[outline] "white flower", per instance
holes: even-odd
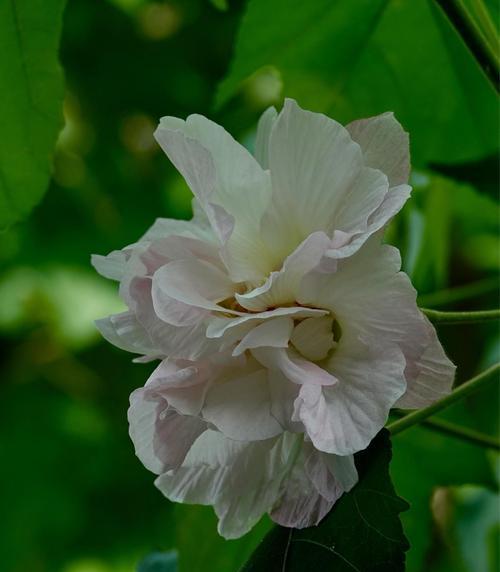
[[[380,242],[384,226],[399,211],[410,195],[408,137],[391,113],[353,123],[345,127],[323,115],[304,111],[289,99],[280,114],[269,108],[259,122],[254,158],[222,128],[198,114],[186,119],[162,118],[155,137],[194,192],[194,217],[190,222],[159,218],[139,242],[105,257],[95,256],[92,263],[102,275],[120,281],[120,292],[130,311],[97,322],[102,334],[116,346],[142,355],[139,361],[162,359],[145,386],[131,394],[130,433],[140,460],[157,475],[156,486],[171,500],[213,505],[219,519],[219,532],[227,538],[238,537],[250,529],[265,512],[284,526],[303,527],[319,522],[343,492],[351,489],[358,480],[352,454],[365,448],[385,423],[391,406],[414,408],[426,406],[450,390],[455,369],[442,350],[432,326],[416,307],[416,293],[406,275],[400,271],[399,251]]]

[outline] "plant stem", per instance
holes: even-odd
[[[431,322],[442,325],[453,324],[465,324],[485,322],[500,319],[500,309],[477,311],[450,312],[421,308],[421,311],[428,317]]]
[[[498,278],[494,277],[451,288],[440,290],[419,296],[418,301],[419,305],[426,307],[430,307],[439,306],[461,301],[472,298],[475,298],[488,293],[498,291],[500,286]]]
[[[499,63],[498,58],[492,48],[477,27],[477,26],[460,0],[436,0],[436,1],[458,33],[497,92],[500,93],[499,68]]]
[[[500,451],[500,441],[493,437],[463,426],[458,425],[441,419],[426,419],[419,424],[437,432],[457,438],[461,440],[467,441],[473,444],[493,450]],[[407,414],[400,411],[393,411],[393,413],[401,417],[405,417]]]
[[[498,373],[500,369],[500,363],[498,363],[459,386],[448,395],[437,401],[431,405],[423,409],[413,411],[402,418],[388,425],[387,428],[393,436],[425,420],[429,417],[462,399],[474,393],[489,383],[499,379]]]
[[[471,5],[472,11],[475,16],[480,28],[490,45],[493,51],[498,55],[498,34],[487,8],[485,5],[483,0],[474,0]]]

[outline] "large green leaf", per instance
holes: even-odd
[[[383,430],[373,441],[369,448],[356,456],[356,464],[361,478],[354,489],[342,497],[319,526],[298,530],[276,527],[267,535],[244,568],[244,572],[274,572],[278,570],[289,572],[309,570],[334,570],[338,572],[395,572],[404,570],[405,551],[409,548],[399,518],[399,513],[407,509],[407,503],[397,496],[389,475],[389,464],[391,457],[391,448],[388,431]]]
[[[1,88],[0,121],[2,140],[0,147],[0,229],[5,227],[25,217],[41,198],[49,183],[51,164],[51,156],[62,120],[63,79],[57,56],[62,16],[65,0],[3,0],[0,4],[0,84]]]
[[[179,572],[205,572],[209,570],[216,570],[222,572],[233,572],[239,569],[262,539],[271,526],[270,519],[265,517],[249,532],[241,538],[233,540],[226,540],[217,533],[217,519],[212,508],[205,506],[183,505],[177,504],[174,511],[175,527],[175,547],[179,555]]]
[[[489,463],[485,450],[454,438],[448,437],[422,427],[415,427],[393,438],[393,460],[391,464],[391,474],[398,492],[404,496],[410,504],[410,510],[402,515],[403,526],[411,547],[407,557],[407,572],[421,572],[434,570],[427,558],[433,542],[433,518],[431,510],[431,498],[437,487],[444,487],[471,484],[495,488],[496,484],[492,469]],[[465,403],[459,403],[448,410],[444,417],[458,424],[473,425],[469,411]]]
[[[411,134],[413,159],[418,163],[431,161],[454,162],[481,157],[497,149],[497,134],[491,126],[496,121],[496,95],[464,44],[440,11],[431,0],[415,0],[403,2],[399,0],[309,0],[250,0],[242,22],[230,71],[219,87],[215,105],[221,106],[237,92],[244,80],[263,67],[273,66],[281,73],[285,95],[297,98],[304,107],[325,112],[342,121],[392,110]]]

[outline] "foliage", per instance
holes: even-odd
[[[4,143],[0,150],[0,229],[24,217],[40,199],[48,186],[51,170],[51,158],[57,135],[62,123],[63,80],[57,55],[62,16],[65,0],[20,0],[1,3],[0,8],[0,48],[3,55],[0,59],[0,82],[2,86],[2,104],[0,108],[0,121]]]
[[[367,570],[393,572],[404,570],[405,552],[409,547],[399,520],[399,513],[408,509],[407,503],[397,496],[389,475],[389,465],[391,457],[391,446],[388,432],[384,429],[372,442],[369,448],[356,456],[356,464],[360,477],[358,484],[341,498],[328,515],[317,527],[299,530],[276,527],[263,540],[242,572],[300,571],[308,568],[329,569],[348,572],[352,570]]]
[[[388,239],[402,250],[403,260],[423,299],[434,299],[448,309],[486,309],[498,304],[494,286],[498,271],[498,200],[496,96],[457,34],[431,0],[326,1],[238,0],[227,2],[203,0],[71,0],[66,7],[59,54],[65,74],[64,128],[55,143],[61,125],[63,88],[57,52],[64,2],[15,0],[0,3],[0,123],[4,142],[0,150],[0,227],[10,227],[0,235],[0,336],[2,343],[0,418],[0,452],[3,462],[0,491],[4,531],[0,540],[3,570],[10,572],[132,572],[146,553],[177,550],[179,572],[213,569],[231,572],[240,568],[271,527],[266,519],[243,540],[225,541],[216,536],[214,516],[207,507],[174,506],[162,498],[133,454],[125,419],[129,392],[143,383],[151,365],[132,366],[128,356],[101,343],[92,328],[92,319],[116,311],[117,299],[106,282],[89,273],[89,253],[103,253],[136,240],[157,216],[190,217],[188,190],[154,143],[152,132],[160,115],[184,116],[194,112],[210,115],[251,146],[257,116],[269,103],[279,104],[284,96],[296,97],[303,106],[326,113],[344,122],[392,109],[412,135],[414,197],[388,231]],[[491,453],[420,427],[394,437],[390,471],[395,491],[412,506],[400,516],[411,547],[407,554],[408,572],[477,571],[494,567],[496,517],[490,514],[497,495]],[[497,358],[498,334],[494,324],[441,328],[439,334],[450,356],[459,366],[459,382],[466,379]],[[492,435],[497,434],[498,387],[447,410],[442,417]],[[477,283],[491,284],[465,299],[447,297],[457,286]],[[350,505],[353,495],[342,500],[323,526],[328,527]],[[478,2],[466,1],[479,25],[485,20]],[[299,542],[292,544],[287,562],[294,567]],[[496,2],[487,3],[497,21]],[[475,564],[471,554],[482,554]]]

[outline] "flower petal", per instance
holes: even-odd
[[[199,115],[190,115],[185,122],[172,117],[163,117],[155,133],[155,137],[172,162],[184,177],[203,208],[222,242],[226,243],[224,257],[234,280],[259,280],[269,272],[269,261],[266,256],[267,249],[259,234],[260,220],[271,198],[270,177],[246,149],[237,143],[222,127]]]
[[[401,125],[395,118],[393,113],[385,113],[377,116],[352,122],[346,126],[353,140],[360,145],[367,165],[380,170],[387,175],[391,187],[407,183],[409,178],[410,168],[409,135],[403,129]]]
[[[327,367],[339,381],[335,385],[325,386],[303,384],[295,403],[294,420],[303,422],[308,436],[316,448],[321,451],[338,455],[349,455],[366,448],[374,436],[385,425],[390,409],[406,390],[404,371],[406,363],[404,356],[398,347],[366,348],[360,343],[356,346],[351,339],[349,346],[340,344]]]
[[[258,122],[255,144],[255,157],[263,169],[269,169],[269,141],[272,128],[277,118],[277,112],[275,108],[271,106],[262,114]]]
[[[262,285],[245,294],[236,293],[235,297],[241,306],[252,311],[261,311],[284,304],[295,302],[299,284],[304,275],[318,265],[323,255],[328,249],[333,247],[332,240],[322,231],[310,234],[285,260],[281,270],[272,272]]]
[[[249,531],[256,523],[276,502],[281,482],[289,469],[287,462],[293,443],[287,434],[277,438],[251,443],[229,440],[216,431],[209,430],[203,433],[194,444],[180,468],[163,474],[154,483],[166,497],[174,501],[208,505],[213,505],[219,520],[218,531],[225,538],[237,538]]]
[[[175,325],[193,325],[211,311],[221,311],[228,313],[241,314],[220,306],[216,303],[233,296],[235,287],[226,274],[215,266],[202,260],[193,258],[173,261],[161,267],[154,274],[152,284],[152,298],[155,311],[160,318],[166,322]]]
[[[278,258],[282,259],[310,234],[321,229],[331,237],[335,229],[350,232],[362,230],[367,227],[367,219],[381,203],[388,190],[387,177],[380,171],[365,166],[362,151],[342,125],[321,114],[304,111],[292,100],[287,100],[272,130],[269,147],[270,164],[273,190],[272,210],[264,220],[262,231],[264,238],[273,248]]]
[[[396,404],[397,407],[406,408],[419,408],[427,406],[451,392],[453,385],[456,368],[446,355],[440,343],[435,330],[431,323],[423,316],[428,337],[427,344],[423,352],[415,361],[408,364],[405,374],[408,381],[408,387],[406,392]]]
[[[262,347],[279,347],[283,348],[287,347],[293,328],[293,321],[290,317],[284,316],[274,319],[265,321],[253,328],[240,342],[233,351],[234,356],[240,355],[248,349]]]
[[[117,347],[129,352],[149,355],[156,353],[156,349],[147,331],[139,322],[132,312],[124,312],[119,314],[111,315],[106,318],[96,320],[95,325],[105,339]]]
[[[331,316],[326,316],[319,318],[308,318],[300,322],[294,329],[291,338],[291,342],[302,356],[312,361],[318,361],[326,358],[329,352],[335,345],[332,328],[334,320]]]
[[[168,403],[151,389],[146,387],[136,390],[131,394],[128,415],[130,436],[134,444],[136,454],[147,469],[159,475],[164,471],[180,466],[192,445],[197,438],[206,428],[206,423],[196,417],[179,415],[175,410],[168,408]]]
[[[214,384],[207,393],[202,413],[204,419],[219,429],[226,437],[239,441],[257,441],[271,438],[282,433],[283,429],[270,412],[270,392],[267,377],[267,372],[263,369],[248,374],[244,370],[231,373],[230,378]]]
[[[263,347],[259,348],[255,348],[252,352],[256,359],[266,367],[270,369],[278,369],[292,382],[300,385],[305,384],[320,385],[333,385],[337,383],[337,379],[329,372],[314,363],[304,359],[292,349]]]

